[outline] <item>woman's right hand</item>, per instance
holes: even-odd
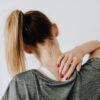
[[[84,55],[83,51],[80,49],[82,48],[76,47],[75,48],[71,50],[66,52],[60,56],[57,62],[57,65],[59,69],[59,73],[61,77],[61,78],[65,78],[67,80],[70,78],[75,69],[77,69],[78,73],[80,71],[83,59]]]

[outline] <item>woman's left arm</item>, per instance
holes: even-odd
[[[61,76],[62,79],[63,77],[67,79],[69,79],[76,68],[78,72],[79,71],[80,71],[83,59],[83,57],[87,54],[89,54],[89,57],[95,57],[100,54],[100,41],[96,40],[92,40],[94,41],[90,41],[83,44],[79,46],[77,46],[73,49],[66,52],[58,58],[57,65],[59,68],[59,73]]]

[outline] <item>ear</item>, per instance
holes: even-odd
[[[51,28],[51,32],[54,37],[57,37],[59,34],[58,28],[56,24],[54,23],[53,23]]]
[[[30,54],[31,52],[32,54],[32,48],[29,46],[24,46],[24,50],[25,52]]]

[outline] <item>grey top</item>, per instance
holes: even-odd
[[[81,72],[79,74],[76,70],[74,73],[71,78],[67,81],[61,82],[62,81],[57,81],[49,78],[45,76],[41,73],[38,70],[34,69],[18,74],[14,77],[13,78],[9,84],[4,95],[1,100],[100,100],[100,58],[89,58],[82,66]]]

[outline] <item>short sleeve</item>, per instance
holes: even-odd
[[[91,89],[95,88],[97,88],[95,87],[100,88],[100,84],[99,86],[100,82],[100,58],[93,57],[95,58],[91,58],[89,59],[82,65],[80,73],[78,73],[79,75],[79,77],[81,81],[81,87],[82,85],[85,89],[85,87],[89,87],[89,85]]]
[[[3,100],[22,100],[21,98],[20,91],[21,93],[20,88],[17,83],[16,78],[15,76],[10,82],[2,98],[0,99]]]
[[[91,70],[95,70],[100,71],[100,58],[94,57],[89,59],[88,59],[86,63],[82,65],[84,66],[82,67],[86,67],[85,66],[90,68]]]

